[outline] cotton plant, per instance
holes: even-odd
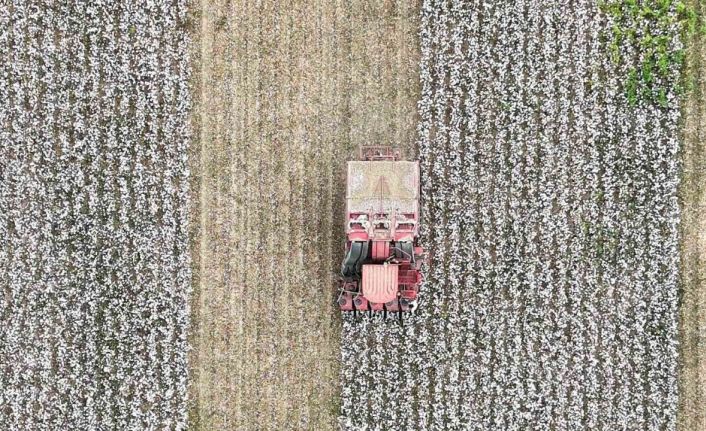
[[[676,412],[676,312],[677,272],[678,98],[670,92],[668,107],[651,104],[629,105],[623,86],[626,66],[612,62],[600,35],[611,28],[610,17],[600,13],[597,3],[586,0],[567,5],[530,0],[500,3],[426,2],[422,3],[420,19],[421,97],[419,104],[418,146],[422,169],[423,242],[434,258],[426,267],[419,308],[402,329],[389,322],[344,318],[343,367],[362,367],[372,387],[387,387],[389,378],[411,374],[385,404],[395,412],[380,414],[381,398],[372,389],[347,372],[342,375],[344,409],[340,420],[349,430],[383,422],[381,429],[439,430],[450,429],[674,429]],[[395,358],[377,353],[381,347],[400,351]]]
[[[109,3],[62,4],[48,9],[19,1],[11,10],[0,7],[0,48],[10,56],[0,67],[0,97],[9,102],[0,106],[0,119],[10,126],[0,131],[0,234],[13,246],[0,248],[0,281],[11,293],[12,301],[0,305],[3,318],[0,333],[4,341],[0,362],[10,372],[2,376],[0,403],[0,426],[9,429],[184,429],[186,425],[186,364],[190,265],[187,242],[188,172],[185,155],[190,137],[187,38],[180,24],[185,18],[185,2],[152,1],[116,5]],[[169,103],[157,103],[161,93]]]

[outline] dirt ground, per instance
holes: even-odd
[[[679,430],[706,430],[706,321],[706,219],[705,215],[706,207],[706,46],[704,36],[697,36],[690,47],[687,80],[691,92],[685,107],[685,115],[683,149],[683,173],[680,196],[682,212],[681,229],[681,279],[682,285],[680,315],[680,375]],[[701,16],[706,5],[701,4]],[[703,2],[692,2],[697,5]]]
[[[276,0],[256,2],[205,1],[196,5],[192,24],[195,31],[194,74],[196,147],[193,151],[194,202],[199,202],[192,214],[201,226],[193,235],[193,250],[197,280],[193,306],[191,429],[211,430],[302,429],[333,430],[339,413],[340,316],[334,305],[335,272],[342,256],[345,165],[361,144],[393,144],[410,151],[414,147],[419,55],[417,51],[418,7],[417,2],[341,1],[294,2],[284,9]]]

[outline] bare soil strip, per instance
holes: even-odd
[[[199,134],[194,190],[198,194],[200,225],[193,242],[198,284],[193,304],[195,316],[191,424],[194,429],[278,429],[333,429],[339,412],[339,364],[340,320],[333,303],[333,288],[342,251],[345,165],[361,144],[390,144],[413,148],[418,87],[416,3],[369,1],[295,2],[283,8],[281,2],[203,2],[194,15],[200,50],[193,55],[200,70],[195,72],[196,101],[195,126]]]
[[[703,36],[696,36],[689,50],[687,80],[694,84],[685,107],[684,137],[682,154],[683,162],[683,175],[680,192],[681,209],[681,266],[680,349],[680,395],[678,424],[680,431],[706,430],[706,216],[706,133],[706,46]]]

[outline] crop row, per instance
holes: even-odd
[[[0,179],[0,286],[3,292],[0,313],[0,429],[119,429],[123,430],[184,429],[186,421],[188,295],[190,291],[190,263],[187,232],[188,170],[186,159],[189,108],[187,39],[184,28],[185,1],[147,1],[133,2],[15,2],[0,5]]]
[[[646,102],[630,106],[622,86],[628,66],[641,63],[640,54],[626,45],[621,66],[610,61],[605,36],[612,24],[593,1],[560,2],[529,0],[514,2],[439,2],[426,0],[421,9],[421,94],[418,142],[422,170],[423,242],[432,255],[418,312],[401,327],[394,319],[345,317],[342,341],[342,424],[345,429],[469,430],[586,429],[674,430],[676,415],[677,263],[678,106],[672,89],[667,93],[667,108]]]

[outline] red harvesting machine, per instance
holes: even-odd
[[[403,312],[414,310],[422,277],[420,267],[423,260],[423,249],[418,245],[419,219],[419,161],[400,161],[400,151],[384,146],[363,146],[360,152],[360,161],[348,161],[347,178],[347,203],[345,229],[347,237],[345,255],[342,264],[338,303],[342,311],[397,312],[401,317]]]

